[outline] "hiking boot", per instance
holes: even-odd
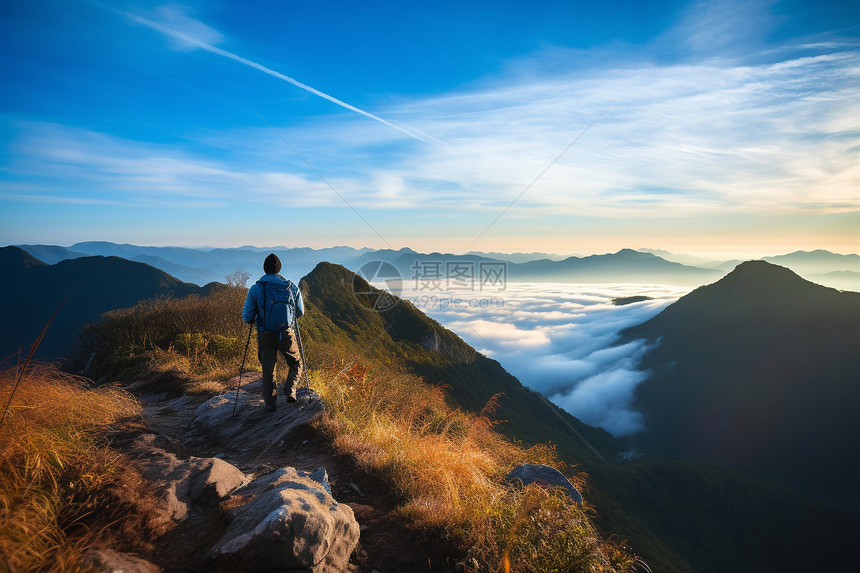
[[[287,389],[285,388],[285,392],[287,395],[287,402],[290,403],[295,403],[297,400],[296,388],[294,387],[289,390],[289,392],[286,391]]]

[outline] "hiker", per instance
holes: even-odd
[[[273,253],[267,256],[263,265],[265,274],[249,289],[242,313],[243,320],[249,324],[256,319],[258,335],[258,357],[262,367],[263,379],[263,397],[268,412],[275,412],[277,408],[277,390],[274,380],[274,371],[278,350],[285,357],[289,370],[284,386],[284,392],[287,396],[287,401],[291,403],[297,401],[296,392],[300,371],[302,367],[294,322],[305,313],[302,296],[297,286],[280,275],[281,263],[278,257]]]

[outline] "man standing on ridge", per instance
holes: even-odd
[[[258,335],[258,357],[262,367],[263,379],[263,396],[268,413],[277,410],[277,390],[274,380],[274,371],[278,350],[285,357],[289,370],[283,389],[288,402],[296,402],[296,387],[302,365],[294,324],[296,320],[304,314],[304,306],[302,296],[297,286],[280,275],[281,263],[278,257],[273,253],[267,256],[263,265],[265,274],[249,289],[242,313],[243,320],[249,324],[256,319]]]

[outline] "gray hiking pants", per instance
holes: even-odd
[[[267,408],[276,407],[277,390],[274,381],[274,372],[278,351],[282,354],[288,364],[288,373],[284,386],[284,394],[294,396],[301,367],[300,353],[294,331],[290,329],[281,333],[258,332],[258,357],[262,368],[263,396]]]

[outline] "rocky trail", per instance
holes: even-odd
[[[138,557],[105,550],[92,551],[88,560],[100,570],[148,573],[156,571],[293,571],[328,572],[450,571],[454,569],[395,514],[397,498],[380,478],[358,470],[349,458],[332,452],[326,437],[310,423],[313,418],[323,412],[323,404],[312,390],[299,389],[297,402],[290,404],[279,395],[277,412],[267,413],[261,399],[261,377],[246,374],[238,399],[234,390],[212,398],[192,396],[171,397],[167,394],[139,394],[144,416],[115,436],[114,445],[131,457],[157,499],[155,517],[167,532],[151,543],[152,551]]]

